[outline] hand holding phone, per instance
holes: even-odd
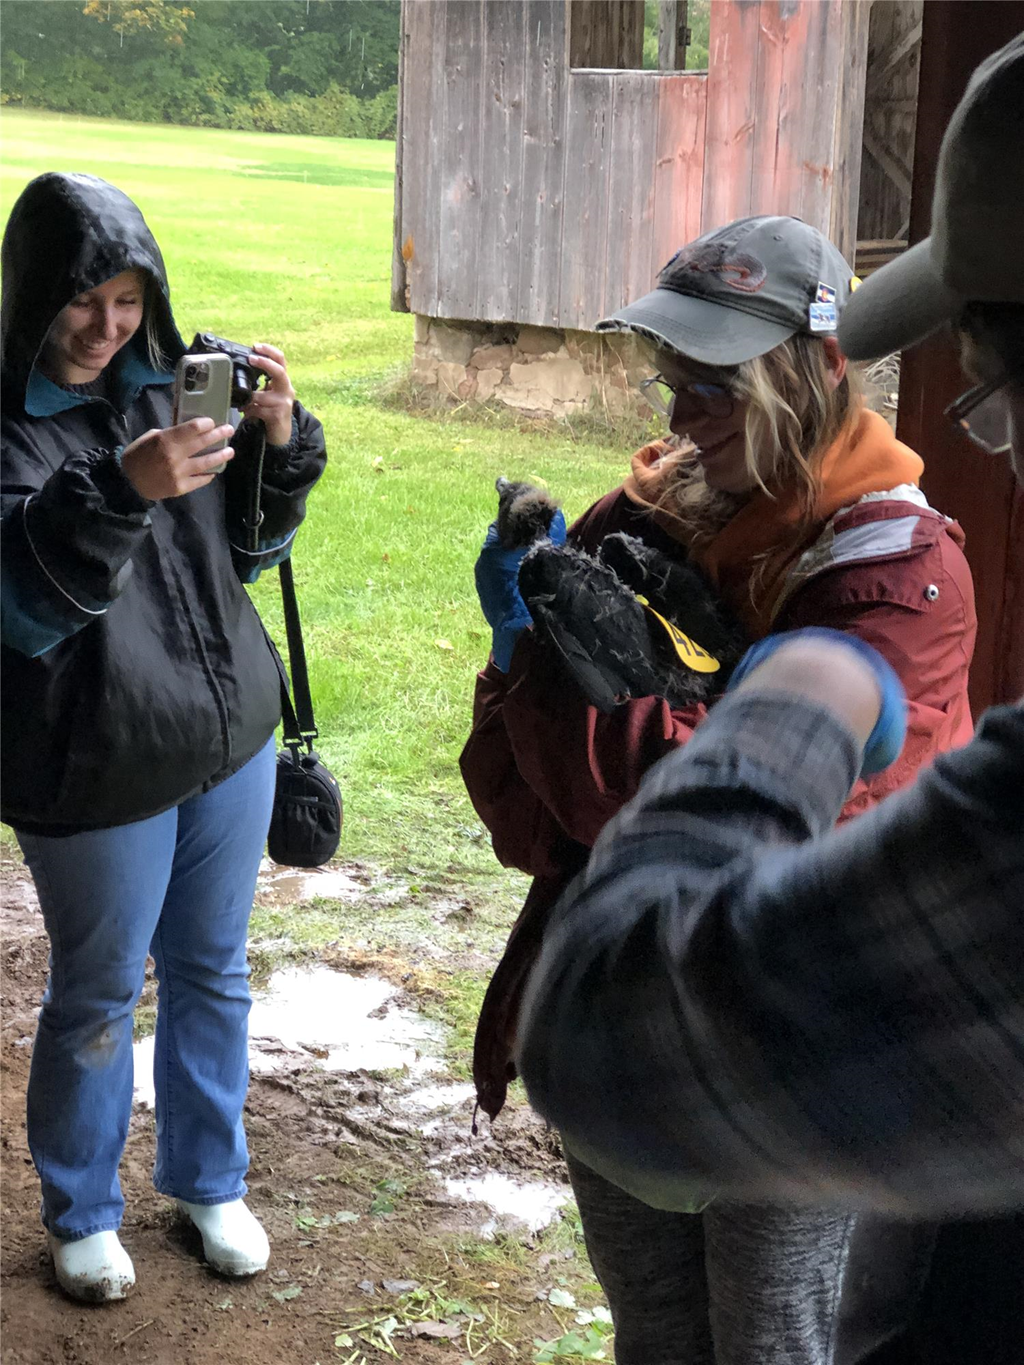
[[[215,425],[210,417],[201,417],[164,429],[151,429],[127,446],[120,457],[121,469],[139,494],[150,501],[157,501],[189,493],[208,484],[234,455],[233,448],[224,444],[233,435],[230,424]]]
[[[186,353],[179,361],[176,368],[174,384],[174,427],[200,417],[211,418],[216,428],[228,424],[231,401],[232,375],[232,362],[229,356],[221,353],[193,354]],[[197,453],[203,455],[216,452],[226,441],[219,445],[215,443]],[[221,473],[227,461],[210,471]]]

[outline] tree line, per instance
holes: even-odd
[[[401,0],[194,0],[190,6],[166,0],[18,0],[3,5],[3,44],[0,53],[0,101],[70,113],[143,121],[306,134],[380,138],[395,136]]]

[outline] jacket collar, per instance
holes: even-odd
[[[117,401],[122,410],[126,409],[142,389],[150,385],[168,385],[174,380],[170,372],[155,369],[138,351],[133,339],[114,363],[118,365],[114,386]],[[63,388],[46,377],[37,366],[33,366],[26,389],[25,410],[30,417],[50,417],[90,402],[99,401],[96,397],[73,392]]]

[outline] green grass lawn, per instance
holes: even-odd
[[[475,671],[486,657],[489,639],[473,589],[473,559],[495,507],[494,480],[499,475],[545,478],[573,516],[618,481],[626,452],[574,440],[567,430],[528,434],[491,422],[446,421],[406,415],[377,401],[378,387],[411,360],[413,319],[389,311],[394,147],[389,143],[150,126],[5,110],[1,118],[0,201],[4,217],[27,179],[49,169],[87,171],[110,179],[139,202],[164,252],[180,331],[211,330],[243,342],[270,341],[285,348],[299,396],[326,426],[330,464],[299,537],[294,560],[308,640],[324,755],[339,774],[346,800],[345,852],[396,866],[473,878],[493,876],[494,861],[462,789],[456,759],[468,728]],[[280,626],[275,574],[255,588],[255,598],[273,630]]]

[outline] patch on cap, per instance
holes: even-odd
[[[838,326],[838,313],[835,303],[816,303],[809,304],[808,320],[810,333],[834,333]]]
[[[816,291],[815,302],[822,304],[835,304],[836,300],[836,289],[819,280]]]
[[[715,274],[727,285],[741,293],[757,293],[767,281],[767,269],[763,262],[751,253],[734,249],[721,241],[709,241],[692,246],[684,247],[670,260],[661,273],[661,284],[668,288],[678,288],[677,276],[683,273]]]

